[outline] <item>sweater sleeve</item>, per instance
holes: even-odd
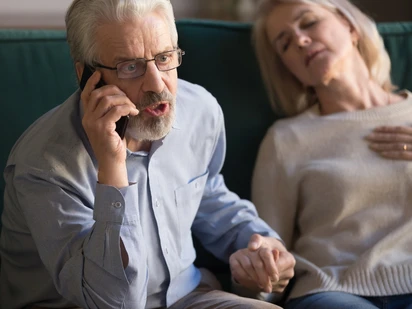
[[[287,165],[281,153],[281,142],[275,131],[275,126],[272,126],[261,143],[256,162],[252,182],[252,199],[260,217],[268,223],[280,236],[284,242],[288,250],[293,249],[292,244],[295,228],[295,219],[297,208],[297,199],[298,193],[292,179],[288,176]]]

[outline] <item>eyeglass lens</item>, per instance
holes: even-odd
[[[142,58],[143,59],[136,59],[119,63],[117,66],[117,70],[118,78],[132,78],[140,76],[145,74],[148,61],[154,61],[159,71],[166,71],[171,70],[178,67],[181,63],[182,54],[180,50],[173,50],[156,55],[154,59],[147,60]]]

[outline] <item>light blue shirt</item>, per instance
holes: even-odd
[[[81,123],[80,92],[76,92],[65,102],[40,118],[20,138],[11,151],[4,174],[6,182],[1,243],[0,307],[11,309],[33,304],[41,306],[63,307],[75,304],[83,308],[152,308],[171,305],[194,289],[200,281],[200,271],[193,265],[196,255],[192,240],[192,234],[197,236],[205,247],[225,262],[235,250],[246,247],[252,233],[279,237],[257,215],[254,206],[228,190],[220,173],[225,158],[225,138],[223,114],[215,98],[202,87],[179,80],[175,122],[169,134],[163,139],[153,142],[149,153],[127,151],[127,166],[130,186],[120,189],[97,183],[97,163]],[[121,237],[129,256],[129,265],[123,268],[119,247]]]

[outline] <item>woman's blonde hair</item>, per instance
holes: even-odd
[[[391,81],[390,72],[391,65],[389,56],[385,49],[383,41],[377,29],[376,23],[348,0],[263,0],[257,14],[257,18],[253,30],[253,41],[261,72],[264,83],[267,90],[270,102],[274,110],[288,116],[299,114],[315,103],[316,99],[314,93],[310,88],[306,88],[284,65],[274,49],[267,35],[266,27],[268,16],[276,5],[283,3],[298,3],[317,4],[333,12],[337,12],[344,16],[357,32],[359,36],[358,48],[361,56],[365,62],[371,78],[388,91],[394,88]]]
[[[78,62],[90,64],[94,61],[99,61],[99,53],[97,49],[96,34],[97,28],[104,23],[121,23],[130,19],[142,17],[153,12],[161,13],[169,26],[172,42],[177,47],[178,37],[173,10],[170,0],[74,0],[67,12],[65,18],[67,34],[67,40],[69,45],[71,56],[74,62]]]

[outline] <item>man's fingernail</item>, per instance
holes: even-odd
[[[250,245],[250,247],[255,248],[258,246],[257,242],[251,242]]]

